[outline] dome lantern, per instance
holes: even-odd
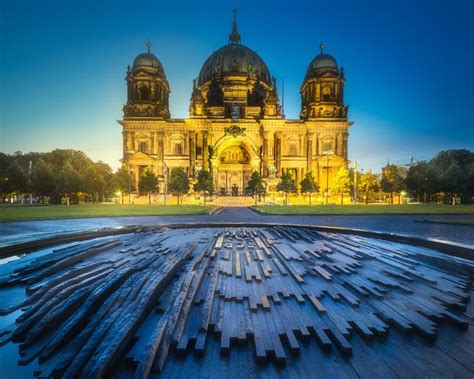
[[[229,35],[229,43],[234,45],[236,44],[240,44],[240,35],[237,29],[237,25],[236,14],[237,10],[235,9],[233,9],[233,16],[234,18],[233,23],[233,27],[232,31]]]

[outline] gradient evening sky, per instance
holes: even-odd
[[[333,55],[346,71],[345,102],[350,105],[349,115],[354,124],[350,129],[349,158],[358,161],[360,167],[380,170],[390,156],[390,162],[407,163],[412,155],[417,159],[429,159],[440,150],[454,148],[474,149],[474,2],[468,1],[218,1],[82,1],[14,1],[0,0],[0,151],[11,153],[18,151],[47,151],[57,148],[81,149],[95,160],[103,160],[115,168],[119,165],[122,145],[121,128],[115,121],[122,117],[122,107],[126,99],[125,71],[137,54],[144,51],[147,39],[153,43],[152,51],[162,62],[171,87],[170,104],[172,118],[187,118],[193,79],[208,56],[227,42],[232,20],[231,8],[238,7],[238,24],[243,43],[259,53],[281,86],[281,77],[285,76],[285,112],[288,118],[298,118],[300,107],[299,90],[308,64],[318,52],[321,39],[326,45],[326,52]]]

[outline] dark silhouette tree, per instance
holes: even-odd
[[[246,188],[246,191],[252,193],[253,196],[255,200],[255,205],[257,205],[258,199],[258,197],[266,192],[262,177],[261,176],[256,170],[255,172],[253,172],[250,178]]]
[[[51,168],[43,159],[39,159],[33,167],[32,173],[31,184],[31,188],[33,192],[41,197],[41,202],[44,203],[44,196],[52,196],[56,188],[56,181],[53,172]]]
[[[145,169],[143,174],[140,178],[139,183],[139,190],[141,193],[145,193],[148,195],[149,205],[151,204],[151,193],[158,190],[158,180],[157,176],[153,173],[153,169],[150,166]]]
[[[21,194],[25,193],[28,189],[28,178],[25,172],[21,166],[14,160],[8,167],[6,171],[6,180],[5,178],[6,183],[5,187],[7,193],[14,193]]]
[[[277,191],[284,192],[285,194],[285,203],[287,206],[288,202],[288,194],[291,193],[295,193],[297,190],[297,185],[296,181],[291,174],[292,173],[287,172],[282,175],[280,182],[279,182],[276,187]]]
[[[314,177],[312,171],[308,171],[303,179],[300,183],[302,193],[306,193],[308,195],[309,205],[313,204],[312,203],[312,193],[318,192],[319,190],[319,186]]]
[[[182,195],[189,192],[190,186],[188,177],[185,171],[181,168],[174,168],[171,173],[171,175],[168,188],[171,193],[177,195],[178,199],[178,204],[182,203]]]
[[[387,165],[383,170],[382,174],[381,183],[381,187],[383,191],[389,193],[390,197],[390,204],[393,204],[393,193],[401,191],[403,187],[403,178],[399,167],[395,165]]]
[[[66,202],[68,206],[71,202],[71,198],[73,203],[78,203],[78,198],[77,194],[82,190],[83,178],[81,174],[72,166],[71,162],[67,161],[62,169],[59,174],[59,187],[61,194],[66,196]]]
[[[203,193],[204,203],[205,205],[206,203],[206,194],[212,195],[213,193],[213,184],[212,177],[209,171],[205,170],[201,170],[198,174],[197,179],[197,183],[194,184],[194,191]]]
[[[113,191],[119,191],[121,196],[121,203],[124,204],[123,197],[123,193],[128,191],[130,186],[131,191],[135,190],[135,186],[134,179],[130,175],[130,173],[125,165],[121,166],[112,176],[111,181],[111,186]]]

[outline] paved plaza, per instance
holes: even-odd
[[[473,226],[424,223],[419,221],[427,220],[436,221],[474,220],[474,215],[386,215],[328,216],[263,216],[244,207],[224,208],[216,214],[196,216],[156,216],[134,217],[94,218],[82,219],[31,221],[0,223],[0,247],[8,245],[67,233],[105,228],[117,228],[132,225],[149,225],[175,223],[233,222],[299,224],[325,226],[335,226],[409,235],[424,238],[432,238],[470,245],[474,244],[474,230]]]

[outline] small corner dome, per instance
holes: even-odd
[[[147,52],[149,53],[143,53],[138,55],[135,59],[133,63],[133,68],[144,67],[156,68],[157,69],[163,70],[161,63],[158,59],[154,54]]]
[[[338,66],[336,61],[334,57],[328,54],[318,54],[320,55],[316,56],[310,64],[309,69],[327,68],[331,68],[338,69]]]
[[[323,50],[325,46],[321,41],[320,48],[320,54],[315,57],[311,62],[308,67],[306,74],[307,76],[311,76],[317,74],[318,69],[323,69],[338,70],[338,65],[336,59],[331,55],[325,54]]]

